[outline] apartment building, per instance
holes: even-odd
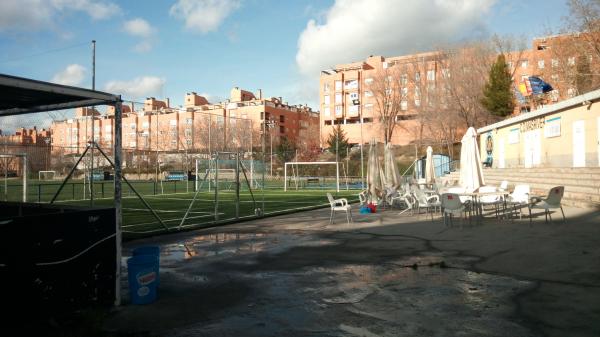
[[[321,140],[323,144],[336,126],[341,124],[351,144],[360,144],[361,140],[366,143],[373,139],[378,142],[384,142],[383,125],[379,122],[378,105],[376,94],[373,89],[375,82],[379,81],[383,70],[396,66],[400,66],[410,68],[390,90],[399,90],[402,94],[400,105],[401,112],[396,118],[398,132],[394,132],[391,143],[401,145],[410,143],[415,137],[410,133],[400,131],[414,129],[417,125],[415,119],[417,112],[421,105],[421,83],[434,83],[442,70],[436,53],[422,53],[413,55],[393,57],[371,56],[364,61],[338,65],[333,69],[321,71],[320,80]]]
[[[443,92],[445,83],[439,80],[451,77],[447,60],[437,52],[430,52],[394,57],[370,56],[363,61],[337,65],[333,68],[321,72],[319,86],[321,134],[321,143],[323,147],[336,125],[341,125],[351,144],[367,143],[373,139],[379,142],[384,142],[384,127],[380,120],[381,98],[372,90],[374,81],[392,67],[400,67],[401,75],[393,78],[394,85],[385,90],[400,92],[398,106],[400,111],[396,117],[395,131],[390,141],[395,145],[404,145],[410,143],[427,131],[419,127],[418,118],[430,101],[437,99],[431,95],[438,95]],[[583,88],[576,74],[582,70],[582,61],[591,74],[600,70],[600,63],[580,50],[585,41],[578,42],[579,35],[558,35],[539,38],[533,40],[531,49],[510,52],[505,56],[513,76],[515,92],[524,86],[530,76],[537,76],[552,85],[555,90],[543,96],[535,96],[527,92],[516,95],[516,107],[514,115],[535,110],[561,101],[598,86],[598,81],[587,83],[588,88]],[[438,97],[442,104],[444,97]]]
[[[230,98],[223,102],[212,104],[204,97],[194,92],[187,93],[184,98],[184,104],[179,107],[171,107],[168,99],[163,101],[150,96],[145,101],[142,109],[136,110],[134,105],[123,105],[122,133],[123,139],[123,150],[130,153],[171,152],[207,153],[219,150],[238,151],[250,151],[261,147],[264,140],[266,146],[276,146],[285,137],[302,149],[318,148],[319,144],[318,140],[314,135],[319,126],[319,115],[306,105],[290,105],[279,97],[263,98],[261,89],[256,94],[236,87],[231,90]],[[92,115],[94,120],[94,139],[102,148],[110,150],[114,137],[114,107],[109,107],[104,115],[93,108],[81,108],[77,109],[75,118],[52,123],[54,150],[67,154],[79,154],[84,150],[87,142],[92,139]],[[264,128],[266,137],[262,137]]]
[[[48,168],[50,164],[50,149],[51,131],[43,129],[39,132],[36,127],[29,129],[19,128],[12,134],[5,134],[0,129],[0,153],[5,154],[27,154],[28,172],[36,172],[40,170],[44,170]],[[0,162],[1,167],[0,174],[11,172],[21,175],[22,166],[17,159],[2,158]],[[7,168],[7,172],[3,171]]]

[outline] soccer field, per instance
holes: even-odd
[[[236,193],[231,182],[220,183],[218,197],[215,197],[214,185],[209,191],[208,185],[204,185],[193,204],[186,219],[182,221],[194,197],[194,183],[185,181],[157,183],[150,181],[131,181],[132,185],[154,211],[156,217],[135,194],[128,185],[123,184],[123,237],[137,237],[184,229],[203,227],[256,217],[261,211],[266,216],[328,206],[327,191],[337,198],[346,197],[351,202],[358,200],[357,189],[340,189],[339,193],[329,184],[310,189],[289,190],[284,192],[281,180],[269,182],[266,189],[256,189],[252,191],[254,199],[245,185],[240,187],[239,203],[236,202]],[[84,206],[89,206],[89,185],[84,185],[80,180],[66,183],[55,203]],[[28,202],[49,202],[58,190],[61,183],[30,180],[27,188]],[[113,182],[108,181],[94,183],[95,206],[113,207]],[[20,201],[22,197],[22,187],[16,179],[8,185],[8,200]],[[4,186],[0,186],[0,195],[4,194]],[[163,223],[158,220],[157,215]]]
[[[255,209],[263,209],[264,203],[264,214],[268,216],[289,212],[305,210],[329,205],[326,195],[327,191],[336,197],[346,197],[351,202],[358,200],[356,191],[346,191],[310,190],[291,191],[285,192],[281,190],[267,190],[263,192],[259,190],[254,192],[255,202],[248,191],[240,191],[239,206],[237,206],[235,191],[220,191],[218,197],[219,202],[215,204],[214,192],[199,192],[186,219],[182,224],[183,217],[193,201],[194,193],[186,193],[150,195],[143,196],[144,200],[149,204],[167,228],[165,228],[138,197],[124,197],[123,202],[123,232],[126,237],[133,237],[175,230],[179,228],[183,229],[208,226],[220,223],[232,222],[238,219],[246,219],[255,217]],[[113,199],[97,199],[94,204],[98,206],[112,206]],[[81,205],[89,205],[89,201],[81,200],[77,201],[66,201],[61,203]]]

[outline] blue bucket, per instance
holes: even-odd
[[[134,248],[132,252],[132,256],[148,255],[153,256],[156,260],[156,280],[157,280],[156,284],[157,288],[160,284],[160,276],[159,272],[160,258],[160,250],[159,246],[141,246],[141,247]]]
[[[157,297],[157,286],[158,276],[156,270],[158,269],[157,265],[157,261],[155,257],[151,255],[138,255],[132,257],[127,260],[128,270],[128,277],[131,301],[134,304],[148,304],[154,302]]]

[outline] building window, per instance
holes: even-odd
[[[510,71],[512,72],[513,64],[512,60],[511,62],[510,60],[508,63],[507,61],[507,66]]]
[[[370,118],[363,118],[363,123],[372,123],[373,119],[369,117]]]
[[[136,128],[136,123],[130,123],[130,128],[133,130],[137,129]]]
[[[331,125],[332,123],[331,122],[333,121],[329,120],[326,120],[324,123],[324,125]]]
[[[358,80],[354,79],[353,80],[349,80],[345,81],[344,86],[345,89],[357,89],[358,87]]]
[[[556,89],[550,92],[550,94],[551,98],[553,102],[557,102],[559,100],[560,96],[559,90],[556,90]]]
[[[170,120],[170,125],[171,127],[176,126],[177,126],[177,120]]]
[[[329,105],[330,103],[330,97],[329,95],[325,95],[324,98],[324,105]]]
[[[521,68],[527,68],[528,66],[528,60],[521,60]]]
[[[441,70],[441,71],[443,78],[450,78],[450,73],[448,68],[445,68]]]
[[[349,94],[350,98],[350,100],[354,100],[359,98],[359,96],[357,92],[354,92]]]
[[[324,110],[324,115],[326,116],[330,116],[330,107],[325,107]]]
[[[335,113],[336,117],[341,116],[343,111],[342,106],[339,105],[335,107]]]
[[[391,88],[387,88],[386,90],[385,88],[385,92],[386,96],[391,96],[392,94],[392,90]]]
[[[364,80],[365,84],[369,84],[373,83],[373,78],[367,78]]]
[[[559,60],[555,59],[552,59],[551,62],[551,66],[554,68],[559,66]]]
[[[284,134],[285,132],[285,126],[280,126],[279,128],[280,134]]]
[[[383,69],[389,68],[388,67],[388,62],[386,61],[385,60],[382,64]]]
[[[421,78],[420,72],[416,72],[415,75],[415,81],[418,82],[422,79]]]
[[[340,81],[335,81],[335,91],[341,91],[342,89],[342,82]]]
[[[189,137],[191,137],[192,131],[191,129],[185,129],[185,132],[184,133],[186,138]]]
[[[400,80],[400,84],[404,86],[405,85],[408,83],[408,78],[407,74],[402,74]]]
[[[143,122],[142,126],[143,126],[144,129],[148,129],[149,127],[149,122]]]
[[[286,122],[285,121],[285,116],[284,115],[280,115],[279,121],[282,123]]]
[[[370,91],[365,91],[364,94],[365,97],[372,97],[373,95],[374,94]]]
[[[430,81],[434,81],[435,79],[435,70],[428,70],[427,73],[427,80]]]
[[[544,60],[538,60],[538,68],[540,69],[544,69],[545,65],[545,64]]]
[[[324,83],[323,86],[323,90],[326,94],[327,93],[330,91],[330,84],[328,83]]]
[[[404,111],[408,109],[408,104],[406,100],[402,100],[401,103],[401,110],[403,110]]]
[[[568,65],[570,66],[574,66],[576,62],[575,61],[575,57],[569,57],[568,60]]]
[[[191,118],[186,118],[186,124],[190,125],[193,124],[193,119]]]
[[[552,76],[551,74],[551,80],[556,83],[557,82],[559,81],[559,76],[557,74],[553,74]]]
[[[408,89],[407,87],[403,87],[401,90],[403,91],[401,91],[402,93],[402,97],[405,98],[408,96]]]
[[[340,93],[336,93],[335,96],[335,104],[342,104],[342,94]]]
[[[371,103],[366,103],[368,104],[364,104],[364,111],[367,112],[371,112],[373,109],[373,104]]]
[[[348,107],[348,112],[351,114],[358,114],[359,110],[359,106],[357,105],[353,105]]]

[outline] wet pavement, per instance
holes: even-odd
[[[105,334],[145,336],[582,336],[600,336],[600,213],[589,210],[567,209],[568,224],[536,222],[530,226],[528,220],[509,222],[485,221],[482,225],[450,228],[444,226],[440,217],[432,220],[424,216],[398,215],[398,211],[389,210],[379,214],[355,215],[355,224],[343,224],[341,215],[334,226],[328,224],[328,210],[319,210],[127,243],[124,249],[124,256],[140,245],[159,245],[161,249],[159,299],[151,305],[133,305],[128,303],[127,285],[124,280],[124,305],[114,310],[102,326]]]

